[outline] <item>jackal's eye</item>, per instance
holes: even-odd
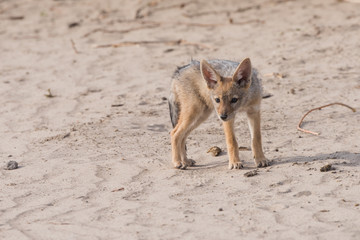
[[[236,103],[238,100],[238,98],[232,98],[231,101],[231,103]]]
[[[220,103],[220,98],[215,98],[215,102],[218,103]]]

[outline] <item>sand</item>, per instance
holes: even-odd
[[[359,4],[355,1],[280,1],[276,0],[214,1],[199,0],[193,1],[134,1],[98,0],[90,1],[2,0],[0,4],[0,165],[0,239],[360,239],[360,112],[360,25]],[[214,145],[226,150],[221,122],[214,114],[191,134],[187,143],[189,156],[197,162],[196,166],[184,171],[172,168],[169,133],[171,128],[167,102],[171,76],[176,68],[192,60],[219,58],[239,61],[249,56],[254,66],[262,73],[265,92],[273,96],[262,101],[262,127],[264,152],[273,165],[258,170],[256,175],[247,178],[244,174],[255,169],[251,154],[246,148],[250,146],[250,135],[244,114],[237,115],[236,131],[244,165],[242,170],[229,170],[226,151],[216,158],[206,151]],[[319,137],[296,130],[299,120],[309,110],[332,102],[341,102],[358,109],[355,113],[341,106],[332,106],[309,114],[302,125],[305,129],[320,132]],[[19,169],[4,170],[9,161],[18,161]],[[319,169],[329,163],[335,169],[325,172]]]

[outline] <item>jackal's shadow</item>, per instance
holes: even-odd
[[[338,152],[330,153],[323,153],[312,156],[296,156],[292,157],[280,158],[273,159],[271,166],[272,165],[277,165],[289,163],[294,163],[296,162],[300,163],[305,162],[320,161],[332,159],[340,159],[347,160],[346,164],[348,165],[352,165],[357,166],[355,165],[360,165],[360,153],[354,153],[346,151],[336,151]]]

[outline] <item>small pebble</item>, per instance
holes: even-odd
[[[6,170],[11,170],[19,168],[18,167],[18,163],[15,161],[9,161],[6,166],[5,169]]]
[[[71,28],[79,26],[81,24],[78,22],[73,22],[68,24],[68,28]]]

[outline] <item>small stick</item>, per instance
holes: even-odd
[[[111,107],[120,107],[124,105],[125,104],[112,104]]]
[[[116,192],[125,190],[124,187],[120,187],[122,188],[115,189],[110,192]]]
[[[116,33],[120,34],[127,33],[133,31],[144,29],[150,28],[154,28],[159,26],[159,24],[154,23],[154,25],[148,26],[144,26],[138,27],[122,30],[109,30],[101,28],[97,28],[83,35],[83,37],[87,37],[94,33],[98,32],[109,33]]]
[[[354,112],[356,112],[356,109],[349,106],[345,104],[336,102],[335,103],[331,103],[320,107],[314,108],[305,113],[305,114],[301,119],[298,124],[297,129],[303,132],[308,133],[315,135],[319,135],[321,133],[314,132],[301,128],[301,125],[305,117],[311,112],[317,110],[321,110],[323,108],[334,105],[340,105],[346,107],[350,109]]]
[[[24,18],[24,16],[10,16],[9,19],[12,20],[23,20]]]
[[[75,41],[74,43],[73,39],[70,39],[72,46],[73,49],[76,54],[79,54],[80,53],[77,49],[75,45]]]
[[[207,48],[209,49],[210,47],[204,44],[198,43],[189,42],[185,40],[179,39],[181,40],[164,40],[144,41],[127,41],[115,44],[111,44],[97,45],[93,46],[93,48],[100,48],[115,47],[113,48],[129,46],[144,45],[157,44],[176,45],[189,45],[201,48]]]
[[[147,6],[140,8],[136,11],[135,19],[139,19],[150,16],[151,15],[156,12],[166,10],[173,8],[178,8],[182,9],[183,8],[187,5],[192,3],[194,2],[188,1],[190,2],[181,3],[168,6],[159,7],[148,10],[146,13],[142,13],[142,12]],[[153,5],[156,6],[157,4]],[[151,7],[151,4],[150,5]]]
[[[162,21],[156,21],[137,19],[131,19],[119,21],[121,23],[133,23],[150,24],[154,24],[154,26],[145,26],[144,28],[158,27],[160,25],[176,25],[174,26],[181,25],[197,27],[218,27],[232,25],[243,25],[253,23],[257,23],[261,24],[265,23],[265,21],[256,19],[252,19],[240,22],[236,22],[234,21],[230,18],[229,20],[228,18],[228,22],[220,23],[206,23],[188,22]],[[131,32],[129,31],[137,30],[143,28],[141,27],[127,30],[121,30],[118,32],[124,31],[124,33]],[[100,30],[96,30],[96,29],[84,35],[83,37],[87,37],[89,35],[93,33],[93,31],[102,31]]]
[[[229,15],[232,11],[228,10],[222,10],[218,11],[211,11],[203,12],[192,14],[186,14],[188,13],[181,14],[186,17],[191,18],[207,15],[214,15],[221,14],[225,14]]]
[[[142,24],[150,23],[162,25],[166,24],[173,25],[183,25],[187,26],[204,27],[213,27],[222,26],[226,24],[216,23],[215,24],[209,23],[206,24],[204,23],[185,22],[175,22],[169,21],[165,22],[159,21],[141,21]]]
[[[226,25],[243,25],[255,22],[256,23],[263,23],[265,22],[257,19],[253,20],[249,20],[241,22],[223,23],[205,23],[187,22],[175,22],[169,21],[165,22],[159,21],[141,21],[142,24],[150,23],[154,24],[165,25],[163,24],[177,25],[181,25],[197,27],[220,27]]]
[[[234,10],[227,10],[213,11],[201,12],[193,14],[183,14],[185,17],[192,18],[207,15],[212,15],[225,14],[229,15],[231,13],[237,13],[244,12],[250,10],[255,9],[260,7],[260,5],[254,5],[256,6],[251,6],[243,8],[241,8]]]

